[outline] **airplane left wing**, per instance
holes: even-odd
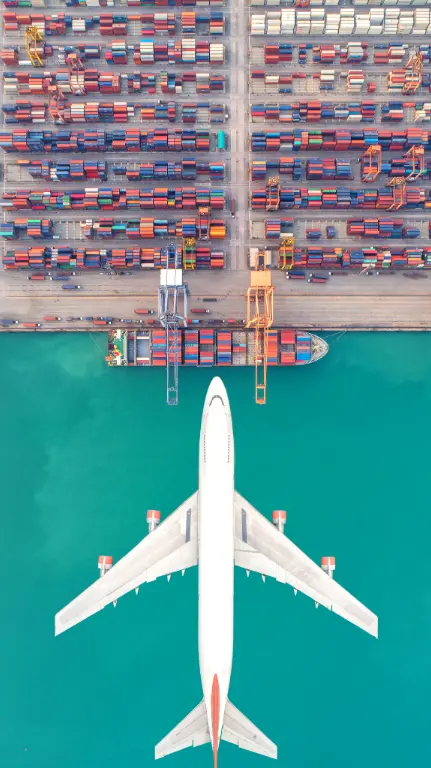
[[[55,635],[61,633],[92,615],[130,591],[137,588],[144,583],[153,581],[159,577],[197,565],[197,503],[198,495],[196,491],[155,529],[106,573],[58,613],[55,618]]]
[[[289,584],[295,589],[312,598],[317,603],[326,607],[377,638],[378,630],[378,617],[368,609],[339,584],[327,574],[245,499],[235,491],[234,503],[235,507],[235,564],[247,570],[273,577],[280,582]]]

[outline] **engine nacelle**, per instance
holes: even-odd
[[[148,510],[146,519],[148,526],[148,532],[150,533],[155,530],[156,527],[160,524],[161,518],[161,512],[158,510]]]
[[[272,521],[275,527],[277,527],[280,532],[284,534],[284,528],[286,523],[287,515],[286,510],[275,510],[272,514]]]
[[[99,556],[98,561],[98,568],[100,572],[100,577],[102,577],[112,568],[113,564],[113,556]]]
[[[335,557],[331,556],[321,557],[321,567],[327,574],[331,578],[333,578],[333,574],[335,570],[336,566],[336,561]]]

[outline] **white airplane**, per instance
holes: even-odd
[[[273,512],[273,525],[234,489],[234,444],[230,407],[225,387],[219,377],[212,380],[205,399],[200,436],[198,490],[184,502],[160,525],[160,513],[151,509],[147,515],[150,533],[112,568],[112,558],[99,557],[100,578],[55,616],[55,633],[59,634],[90,616],[142,584],[199,564],[199,659],[203,699],[155,748],[155,757],[159,758],[187,747],[211,743],[216,767],[220,740],[231,742],[242,748],[277,759],[277,747],[231,703],[228,697],[233,653],[233,621],[234,565],[267,576],[292,586],[295,592],[300,591],[377,638],[378,618],[331,578],[335,565],[335,558],[322,558],[322,567],[317,566],[283,534],[286,512]]]

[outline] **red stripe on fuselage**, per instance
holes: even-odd
[[[220,692],[218,678],[216,673],[213,678],[211,697],[211,709],[213,744],[214,764],[214,768],[217,768],[218,758],[218,739],[220,715]]]

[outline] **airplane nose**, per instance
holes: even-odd
[[[225,387],[221,378],[217,376],[212,379],[212,380],[208,389],[206,399],[208,404],[214,396],[220,397],[225,405],[228,403],[227,393]]]

